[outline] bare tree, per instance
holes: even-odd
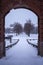
[[[11,33],[11,28],[5,28],[5,33]]]
[[[21,25],[22,24],[16,23],[15,23],[13,28],[13,32],[18,33],[16,34],[20,34],[21,33],[23,29]]]
[[[25,23],[24,28],[24,32],[29,36],[34,27],[32,23],[31,24],[31,20],[29,20]]]

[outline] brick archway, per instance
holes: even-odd
[[[26,0],[3,0],[5,1],[1,0],[1,1],[0,5],[1,3],[0,7],[1,5],[1,9],[0,16],[1,14],[0,19],[0,57],[6,56],[5,55],[5,44],[4,40],[5,38],[4,34],[5,30],[4,25],[5,27],[5,19],[4,19],[6,14],[12,9],[15,8],[26,8],[31,10],[37,14],[38,16],[38,34],[39,32],[38,41],[38,54],[42,56],[43,56],[43,30],[42,32],[43,28],[43,15],[42,17],[43,13],[42,10],[43,6],[42,8],[43,2],[43,1],[39,0],[31,0],[33,1],[29,0],[24,1]],[[40,5],[41,5],[41,6],[40,7]]]

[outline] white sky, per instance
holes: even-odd
[[[31,20],[31,21],[36,27],[38,24],[38,18],[35,13],[34,13],[31,11],[27,9],[21,8],[17,9],[14,9],[10,10],[10,11],[5,17],[5,28],[10,27],[10,24],[13,24],[14,22],[18,22],[22,24],[23,27],[25,25],[23,24],[27,21],[25,20]]]

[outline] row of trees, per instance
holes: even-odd
[[[31,20],[30,20],[28,21],[24,24],[24,29],[20,23],[15,23],[12,25],[13,24],[9,25],[12,27],[11,31],[15,33],[19,34],[23,32],[25,32],[29,37],[30,33],[34,33],[36,30],[38,34],[38,28],[34,27],[34,26],[31,22]]]

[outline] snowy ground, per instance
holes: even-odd
[[[12,39],[12,43],[11,44],[9,40],[5,40],[6,44],[6,46],[12,44],[18,40],[16,39],[24,38],[28,39],[29,42],[35,45],[38,45],[38,34],[30,34],[30,36],[29,36],[24,33],[21,34],[16,36],[16,32],[15,34],[10,33],[12,34],[6,34],[5,36],[9,35],[13,35]]]
[[[17,39],[12,39],[12,43],[10,43],[10,41],[6,39],[5,42],[5,47],[9,46],[10,45],[14,44],[19,40]]]
[[[38,34],[31,34],[29,38],[28,39],[28,40],[30,43],[38,46]]]
[[[26,35],[25,36],[23,32],[22,36],[21,34],[18,36],[19,37],[15,36],[11,39],[15,39],[16,38],[17,39],[18,37],[19,41],[15,46],[14,46],[8,50],[6,52],[6,57],[5,57],[1,59],[0,60],[0,65],[43,65],[43,57],[37,56],[37,49],[28,44],[26,40],[26,39],[30,38]],[[36,38],[36,37],[35,36],[35,38]]]

